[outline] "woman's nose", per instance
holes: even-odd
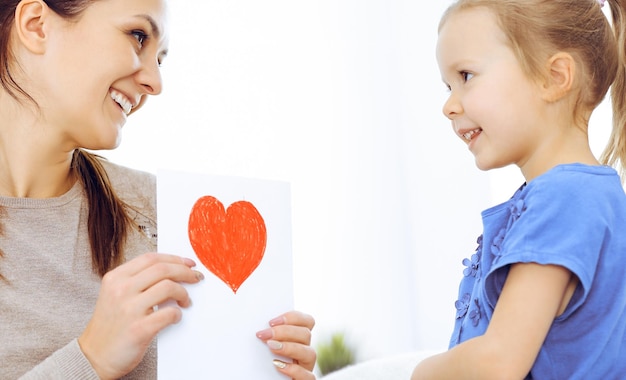
[[[155,60],[156,61],[144,64],[144,67],[138,73],[137,81],[144,90],[146,94],[151,95],[159,95],[162,91],[162,78],[159,63]]]
[[[158,62],[148,65],[144,65],[135,75],[135,80],[141,88],[139,103],[133,108],[132,113],[133,113],[140,109],[145,103],[150,95],[159,95],[162,91],[162,78]]]

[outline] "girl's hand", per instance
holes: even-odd
[[[277,360],[274,361],[277,370],[293,379],[300,380],[316,379],[313,371],[316,361],[316,351],[310,346],[311,340],[311,330],[313,329],[315,322],[312,316],[296,311],[291,311],[269,321],[270,328],[257,332],[257,337],[266,343],[272,352],[279,355],[293,359],[293,363],[287,363]]]
[[[193,260],[171,255],[149,253],[138,257],[110,271],[103,277],[100,291],[93,315],[85,330],[78,340],[81,349],[101,379],[117,379],[133,370],[141,361],[147,349],[160,330],[181,320],[182,313],[179,307],[188,307],[191,303],[188,293],[180,283],[196,283],[203,279],[202,273],[190,269],[195,266]],[[162,307],[155,311],[154,307],[169,300],[174,300],[178,306]]]

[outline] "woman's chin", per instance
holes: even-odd
[[[110,138],[103,139],[95,143],[83,145],[82,148],[94,151],[103,150],[113,150],[117,148],[121,143],[121,136],[119,133],[117,136],[113,136]]]

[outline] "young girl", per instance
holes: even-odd
[[[626,163],[626,70],[624,49],[626,1],[610,1],[614,31],[597,0],[458,0],[447,11],[440,22],[437,57],[442,76],[451,93],[442,111],[452,122],[453,132],[467,145],[480,169],[487,170],[515,163],[527,180],[509,201],[482,212],[484,229],[475,253],[463,262],[465,266],[456,304],[456,323],[448,351],[424,360],[415,368],[412,379],[620,379],[626,376],[626,200],[618,172],[599,163],[589,147],[587,128],[590,115],[612,85],[614,133],[602,160],[606,164]]]
[[[156,249],[155,182],[154,176],[111,164],[83,149],[114,149],[119,143],[120,131],[128,116],[137,111],[149,96],[161,93],[160,65],[167,53],[166,0],[0,0],[0,379],[156,379],[155,337],[160,330],[182,319],[180,307],[152,308],[170,299],[185,308],[191,303],[183,284],[203,280],[192,261],[175,255],[151,253]],[[288,378],[314,379],[315,351],[309,346],[314,320],[307,314],[291,311],[275,318],[256,335],[276,354],[293,359],[293,364],[275,360],[276,368]]]

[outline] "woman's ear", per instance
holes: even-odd
[[[554,102],[559,100],[569,93],[573,89],[576,75],[576,62],[570,53],[559,52],[548,59],[547,66],[547,76],[546,76],[543,88],[543,99],[549,102]]]
[[[47,25],[48,17],[51,11],[43,0],[21,0],[16,8],[15,15],[15,28],[16,36],[24,47],[33,53],[38,54],[42,54],[45,50],[45,46],[47,38]]]

